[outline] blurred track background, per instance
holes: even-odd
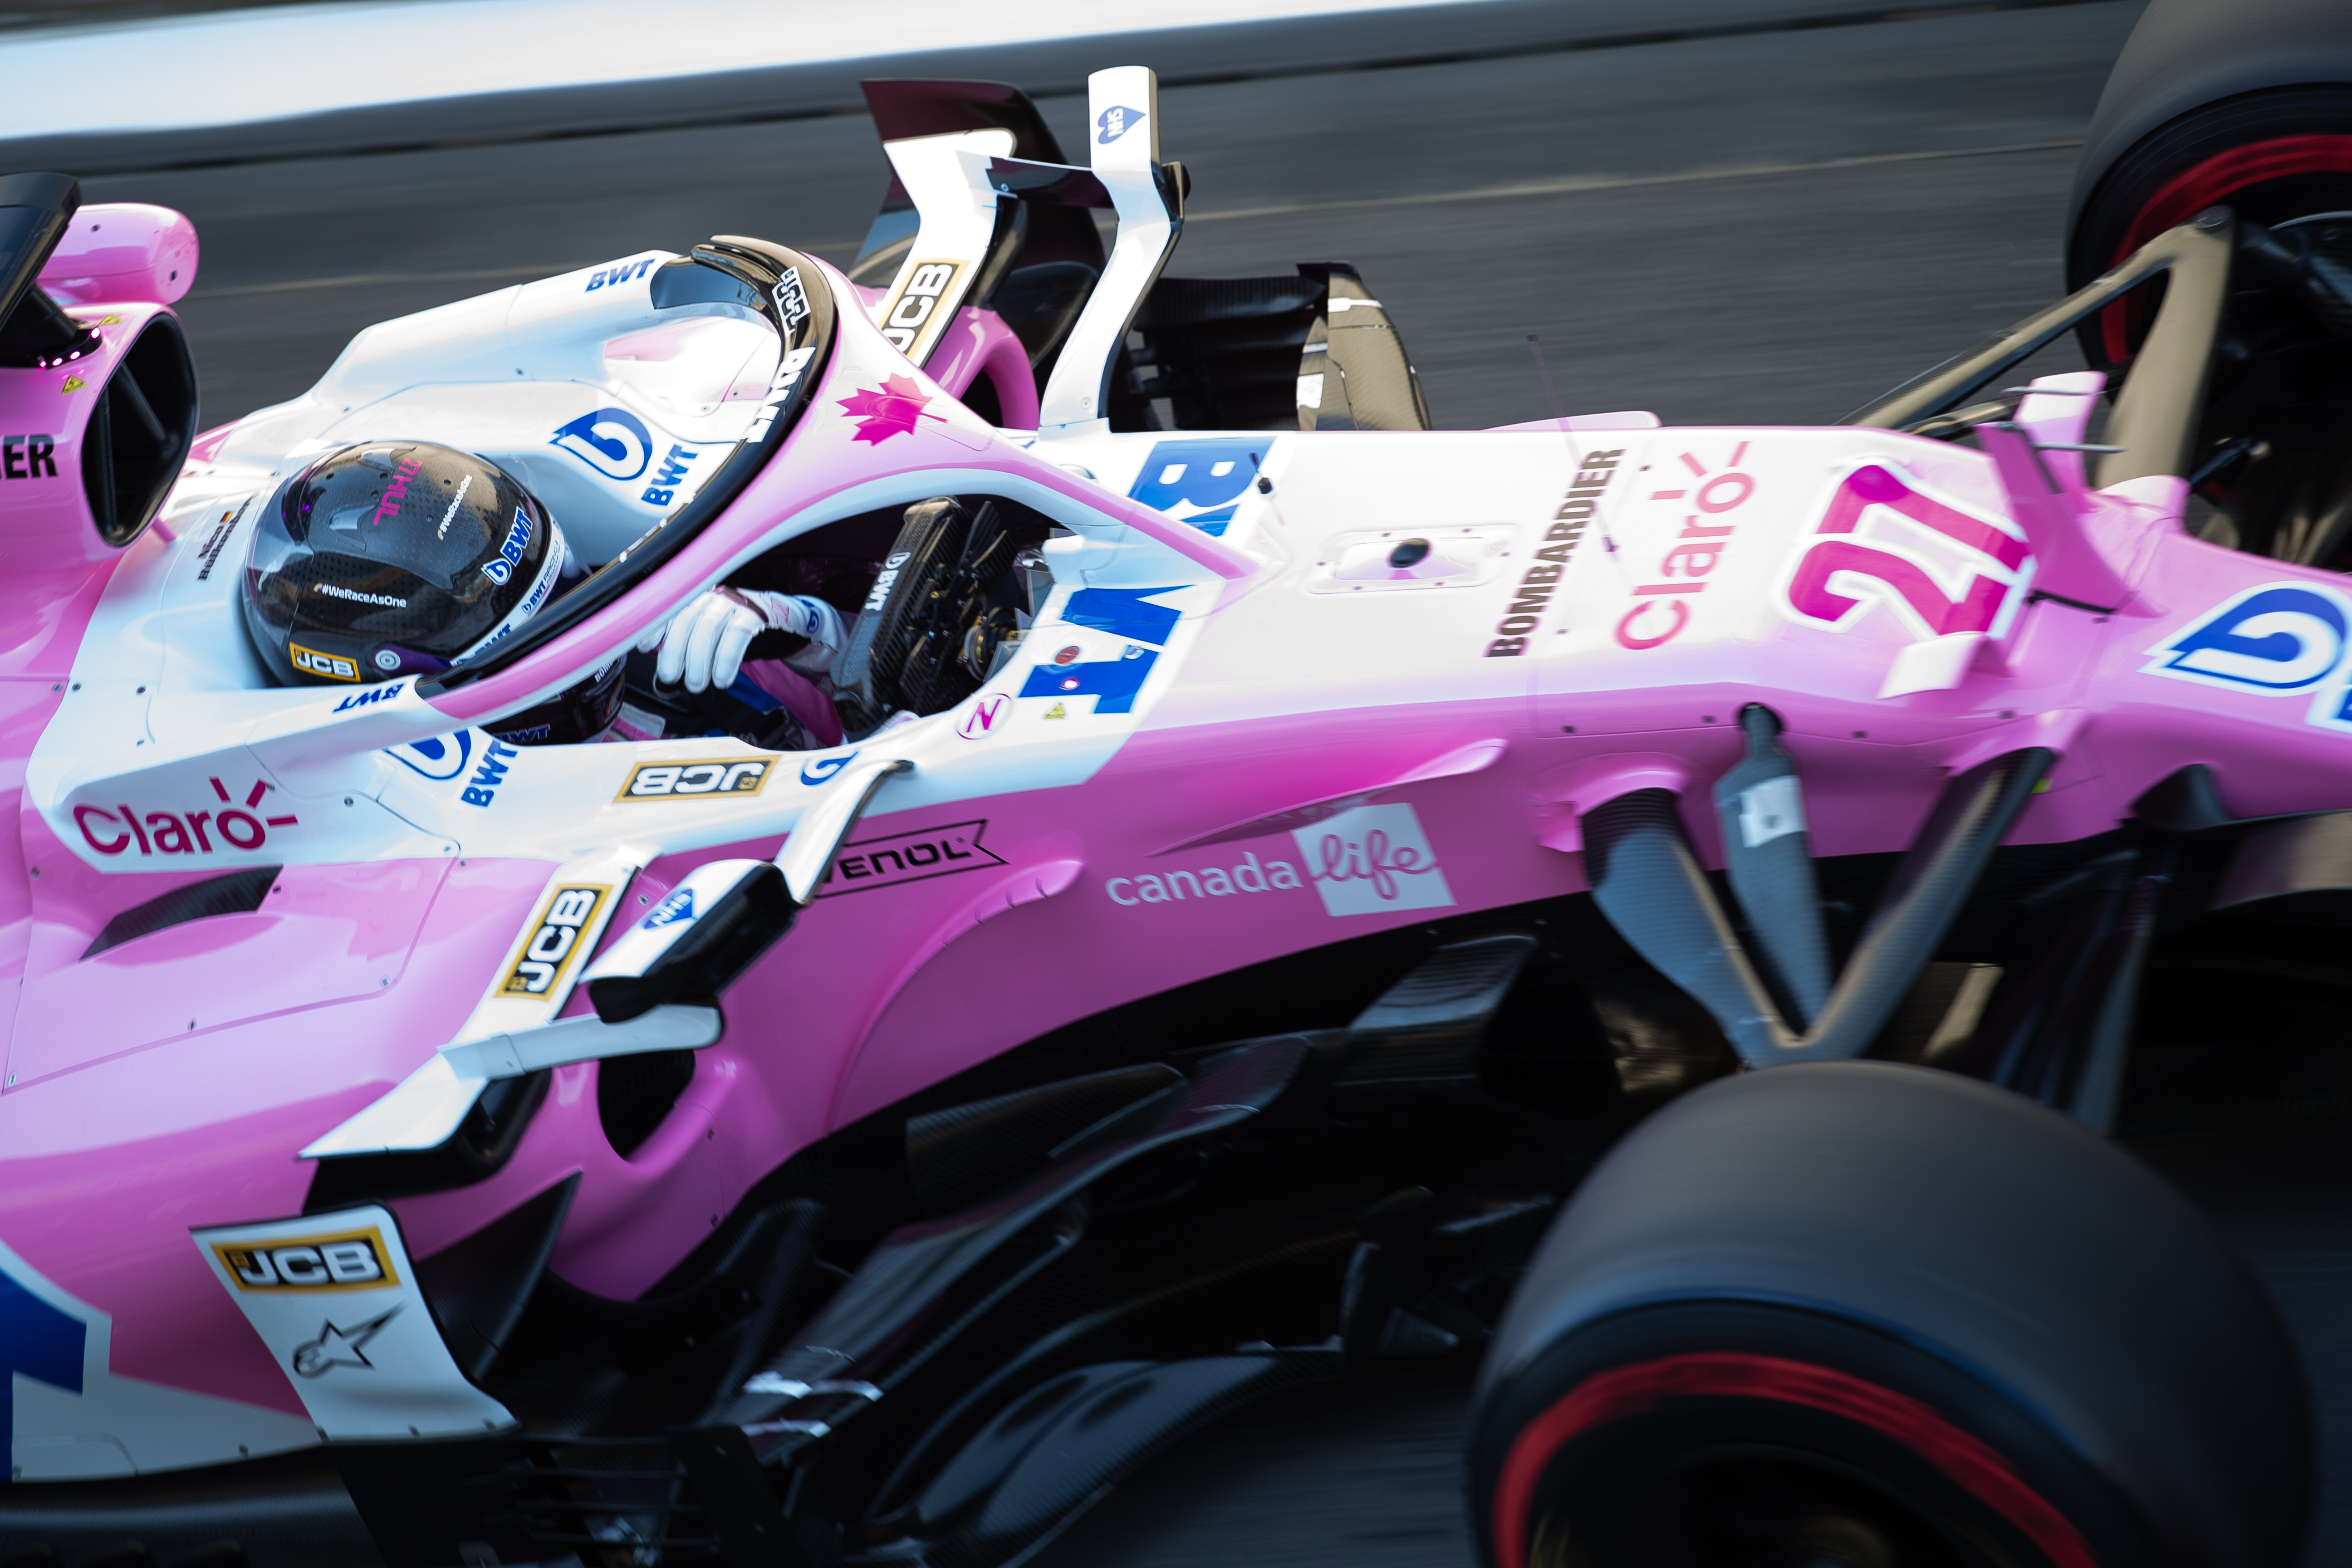
[[[1298,260],[1353,260],[1399,323],[1440,425],[1475,428],[1550,412],[1524,340],[1538,333],[1569,412],[1649,407],[1671,423],[1826,421],[2055,297],[2074,148],[2138,6],[2131,1],[1904,12],[1705,0],[1608,6],[1500,1],[1299,23],[919,57],[819,73],[462,102],[444,111],[343,116],[272,133],[0,142],[0,166],[88,168],[87,199],[157,201],[192,215],[205,244],[199,283],[183,306],[203,375],[207,426],[299,393],[366,323],[655,246],[677,249],[715,232],[767,236],[845,264],[855,255],[887,174],[851,84],[857,74],[984,75],[1032,88],[1066,150],[1082,148],[1085,69],[1139,61],[1162,70],[1162,146],[1195,180],[1176,275],[1278,274]],[[1296,1394],[1190,1440],[1119,1489],[1035,1559],[1040,1568],[1452,1567],[1472,1562],[1455,1448],[1475,1358],[1391,1363],[1361,1382]],[[2179,1132],[2140,1146],[2221,1217],[2264,1275],[2305,1342],[2334,1454],[2352,1415],[2352,1166],[2338,1123],[2304,1121]],[[2312,1563],[2352,1562],[2352,1501],[2333,1462]]]

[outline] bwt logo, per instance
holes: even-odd
[[[608,286],[618,286],[643,277],[660,262],[658,257],[594,270],[583,291],[593,291]]]
[[[84,804],[73,807],[73,818],[87,844],[100,855],[112,857],[126,854],[135,843],[140,856],[215,854],[213,835],[217,834],[222,850],[257,851],[267,844],[269,828],[295,826],[299,820],[292,815],[262,817],[254,815],[273,785],[262,780],[252,784],[241,805],[216,811],[140,811],[126,804],[109,807]],[[208,781],[223,805],[234,799],[223,781],[215,776]]]
[[[633,414],[617,407],[599,408],[555,429],[550,442],[610,479],[625,482],[635,480],[647,469],[656,447],[647,426]]]
[[[373,1288],[399,1284],[381,1233],[373,1227],[361,1232],[320,1237],[268,1246],[215,1242],[211,1249],[241,1291],[303,1292]]]
[[[344,698],[330,712],[341,712],[354,710],[360,707],[394,699],[404,689],[405,682],[394,682],[388,686],[373,687]]]
[[[2299,584],[2274,584],[2242,592],[2155,649],[2146,672],[2230,688],[2279,693],[2307,690],[2331,674],[2341,661],[2352,620],[2342,599],[2323,590]]]
[[[502,585],[510,580],[513,569],[521,562],[533,531],[533,526],[526,512],[518,508],[512,522],[498,553],[480,566],[481,573],[493,583]]]
[[[1129,108],[1115,105],[1106,109],[1097,119],[1099,132],[1097,143],[1107,145],[1116,142],[1145,120],[1143,112]]]

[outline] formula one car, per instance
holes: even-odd
[[[5,727],[21,831],[5,879],[12,1016],[0,1106],[0,1328],[12,1468],[0,1517],[9,1563],[1012,1564],[1161,1446],[1250,1400],[1390,1356],[1487,1349],[1469,1458],[1481,1547],[1492,1563],[2259,1564],[2292,1560],[2308,1509],[2311,1425],[2295,1356],[2259,1286],[2179,1195],[2102,1136],[2153,1090],[2126,1068],[2152,1036],[2244,1039],[2213,982],[2256,967],[2341,984],[2328,920],[2352,888],[2352,601],[2325,546],[2211,522],[2227,464],[2320,460],[2294,428],[2214,448],[2208,381],[2250,310],[2283,341],[2335,342],[2352,289],[2285,222],[2172,212],[2065,303],[1831,428],[1673,428],[1622,412],[1441,434],[1378,298],[1339,262],[1266,280],[1163,278],[1189,181],[1160,155],[1154,79],[1131,67],[1094,77],[1084,167],[1010,88],[922,81],[869,89],[896,178],[865,258],[849,272],[756,238],[639,255],[368,329],[307,395],[202,436],[177,300],[197,259],[187,221],[157,207],[84,206],[58,175],[0,183],[0,527],[9,568]],[[238,607],[265,530],[310,528],[295,480],[331,453],[428,441],[481,455],[540,498],[593,573],[462,658],[420,671],[368,628],[396,595],[338,579],[349,637],[276,684]],[[832,669],[844,742],[790,752],[696,731],[608,743],[517,744],[506,725],[589,680],[714,584],[784,569],[847,583],[857,630]],[[2003,381],[2070,329],[2113,324],[2105,369]],[[524,562],[518,532],[451,501],[492,581]]]

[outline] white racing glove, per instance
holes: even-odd
[[[646,632],[635,645],[639,652],[659,651],[656,671],[656,682],[698,693],[715,687],[723,690],[735,681],[749,645],[762,631],[777,628],[807,638],[810,646],[791,657],[790,663],[822,670],[848,638],[842,617],[832,605],[818,598],[758,590],[722,587],[699,595],[667,622]]]

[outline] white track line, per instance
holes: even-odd
[[[1048,0],[903,0],[881,8],[817,0],[699,0],[667,7],[630,0],[362,0],[0,35],[0,139],[104,131],[163,130],[243,123],[333,110],[549,87],[575,86],[1192,26],[1379,11],[1431,0],[1124,0],[1118,5]]]
[[[1245,218],[1261,218],[1350,209],[1396,207],[1487,200],[1502,200],[1702,182],[1736,180],[1892,164],[2079,149],[2083,142],[2072,140],[1854,156],[1817,161],[1630,176],[1583,176],[1385,197],[1205,211],[1186,215],[1187,224]],[[360,274],[196,290],[187,297],[193,300],[271,294],[289,290],[545,278],[596,264],[593,260],[548,266],[440,272]]]

